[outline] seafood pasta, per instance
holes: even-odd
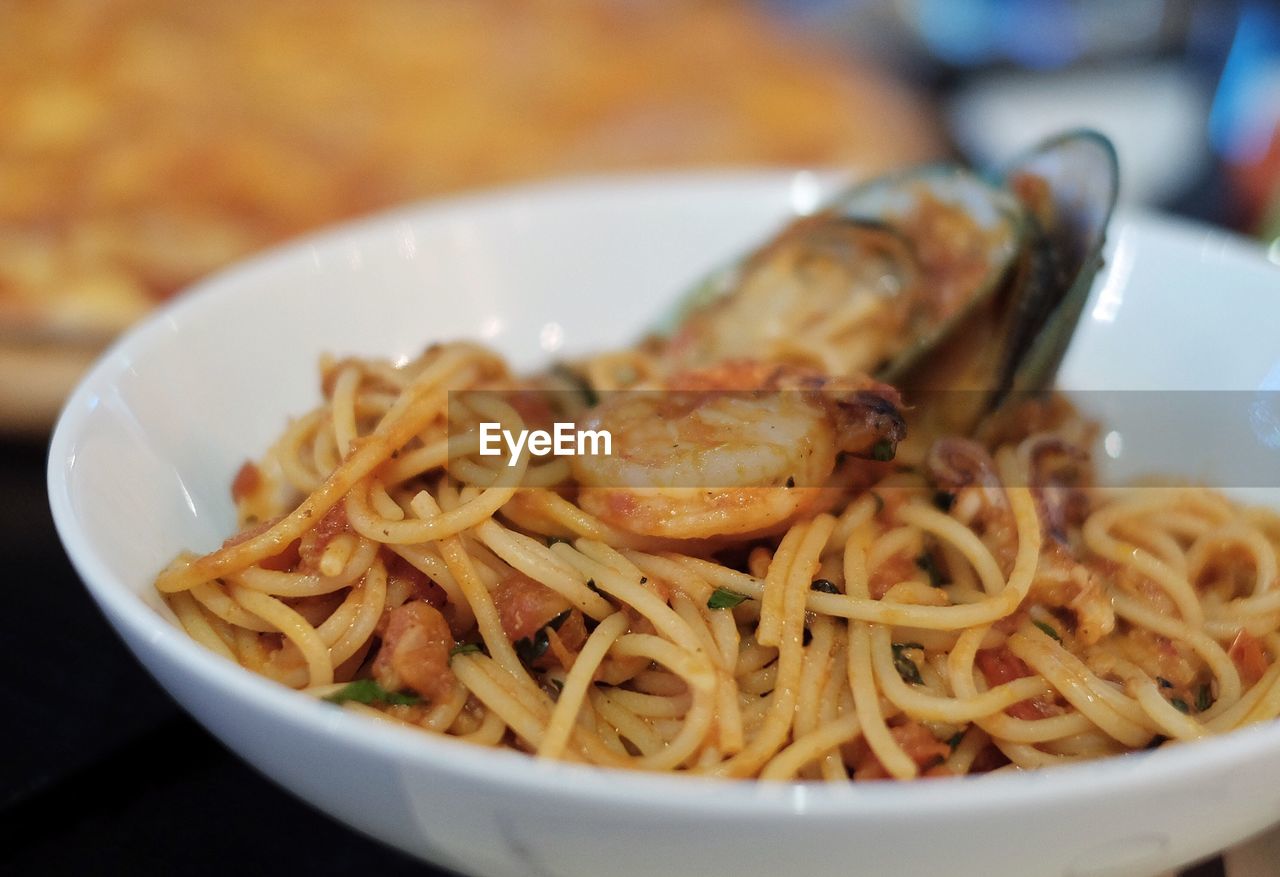
[[[795,448],[837,443],[849,449],[808,476],[835,486],[757,486],[811,464],[800,455],[759,460],[748,485],[704,490],[601,486],[615,457],[497,459],[478,456],[473,433],[449,436],[447,393],[473,389],[474,414],[516,429],[539,418],[530,388],[480,347],[438,346],[404,368],[362,359],[327,362],[323,370],[326,403],[296,421],[258,464],[246,464],[234,482],[243,531],[210,556],[179,558],[157,584],[187,630],[209,648],[269,677],[358,709],[477,742],[603,765],[773,778],[901,778],[1053,764],[1221,732],[1280,713],[1280,592],[1276,581],[1280,518],[1196,488],[1088,489],[1088,425],[1056,401],[1023,409],[1015,436],[987,448],[957,436],[937,440],[921,460],[875,460],[877,443],[897,444],[896,393],[883,386],[822,393],[858,403],[840,419],[816,404],[793,417]],[[724,435],[694,433],[743,400],[712,394],[683,416],[668,394],[605,398],[597,420],[619,431],[664,416],[680,438],[634,463],[653,468],[685,465],[709,446],[749,456]],[[740,363],[683,379],[727,381],[758,368]]]
[[[603,766],[768,779],[899,780],[1053,765],[1204,737],[1280,716],[1280,516],[1194,487],[1096,487],[1089,459],[1095,428],[1055,395],[990,404],[975,428],[940,433],[904,369],[891,386],[881,360],[911,339],[869,342],[837,363],[724,348],[725,319],[741,320],[730,304],[700,304],[676,335],[527,377],[512,374],[498,355],[467,342],[434,346],[409,364],[330,358],[321,364],[322,405],[292,422],[261,459],[244,465],[232,483],[241,529],[212,554],[179,556],[156,583],[186,630],[204,646],[265,676],[351,709],[482,744]],[[608,452],[539,454],[527,442],[486,453],[484,427],[525,434],[564,420],[613,436]],[[937,275],[894,270],[905,296]],[[851,307],[844,331],[874,341]],[[806,327],[798,326],[787,343],[803,353]]]

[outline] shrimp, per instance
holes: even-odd
[[[454,677],[449,668],[449,658],[454,642],[449,626],[440,611],[426,602],[413,600],[387,613],[382,646],[371,665],[374,677],[386,690],[393,691],[410,688],[433,702],[446,699],[454,686]]]
[[[818,513],[856,483],[866,486],[882,475],[906,431],[895,390],[866,378],[831,378],[802,367],[733,359],[718,366],[672,375],[660,389],[615,394],[595,409],[589,428],[608,430],[615,439],[611,455],[575,456],[572,463],[581,506],[610,525],[639,535],[675,538],[739,537],[776,532],[803,515]]]

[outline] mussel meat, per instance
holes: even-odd
[[[697,368],[727,358],[752,357],[816,367],[829,374],[871,373],[891,382],[1002,286],[1024,246],[1020,204],[1008,192],[959,167],[934,165],[861,184],[838,196],[820,212],[796,220],[760,248],[699,286],[667,347],[668,360],[677,368]]]
[[[1099,268],[1105,232],[1117,195],[1118,172],[1114,150],[1105,137],[1089,130],[1055,136],[1024,154],[992,181],[956,165],[930,165],[859,184],[837,195],[818,213],[794,221],[764,245],[699,284],[686,299],[682,314],[665,344],[664,355],[671,370],[701,367],[718,360],[742,357],[799,363],[833,375],[865,373],[898,386],[917,407],[926,433],[975,433],[1011,394],[1046,388],[1052,381]]]

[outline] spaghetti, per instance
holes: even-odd
[[[539,419],[538,384],[513,378],[499,358],[475,345],[437,346],[402,368],[356,358],[323,364],[324,405],[293,421],[260,463],[245,465],[234,482],[242,532],[208,555],[182,555],[159,576],[156,585],[193,639],[253,671],[353,709],[479,743],[596,765],[778,780],[908,779],[1060,764],[1216,734],[1280,716],[1280,517],[1193,487],[1092,488],[1084,452],[1092,428],[1058,402],[1037,405],[989,446],[945,437],[914,457],[856,459],[767,522],[756,514],[764,501],[744,499],[711,517],[720,530],[680,535],[647,525],[642,505],[664,488],[618,488],[627,502],[584,502],[590,469],[563,458],[480,456],[473,423],[489,418],[515,430]],[[589,361],[578,370],[597,388],[648,380],[664,369],[640,349]]]

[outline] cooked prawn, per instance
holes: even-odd
[[[841,496],[854,483],[866,484],[883,472],[883,465],[863,458],[887,461],[906,432],[895,390],[864,377],[833,379],[801,367],[734,359],[715,367],[672,376],[658,389],[616,394],[597,408],[588,427],[607,430],[615,437],[612,455],[574,457],[573,473],[580,486],[579,504],[611,525],[637,534],[675,538],[739,536],[773,531]]]
[[[408,687],[434,703],[445,699],[453,688],[454,678],[449,668],[449,659],[454,640],[448,624],[440,611],[424,601],[412,600],[386,614],[383,643],[372,665],[373,677],[386,689],[394,692]]]

